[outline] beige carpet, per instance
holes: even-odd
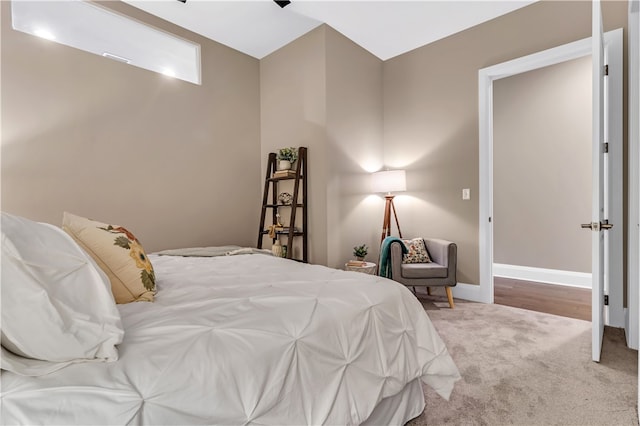
[[[424,386],[427,407],[421,416],[409,422],[411,426],[438,425],[638,425],[637,402],[637,351],[626,348],[622,329],[606,329],[603,353],[600,363],[591,362],[591,323],[584,321],[503,306],[458,301],[454,310],[449,309],[445,299],[436,298],[422,299],[426,310],[445,342],[463,377],[456,385],[450,401],[446,401]]]

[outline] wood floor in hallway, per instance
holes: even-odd
[[[582,288],[532,282],[499,277],[494,277],[494,303],[499,304],[583,320],[591,321],[591,290]]]

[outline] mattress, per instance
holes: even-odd
[[[420,303],[404,286],[384,278],[257,254],[203,258],[150,255],[156,274],[158,291],[155,303],[141,302],[118,305],[125,331],[117,362],[74,364],[42,377],[25,377],[2,371],[2,424],[262,424],[313,424],[352,425],[375,421],[376,412],[400,424],[421,413],[425,400],[415,384],[422,380],[447,400],[460,374]],[[388,413],[401,408],[403,413],[395,416]]]

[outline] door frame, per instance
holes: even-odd
[[[628,253],[628,277],[629,287],[628,296],[629,314],[627,318],[628,323],[627,338],[628,345],[637,350],[640,337],[640,328],[638,323],[640,300],[640,266],[638,260],[640,256],[640,121],[640,0],[630,0],[629,5],[628,42],[629,70],[628,79],[629,89],[628,105],[629,123],[628,149],[629,161],[629,200]],[[640,407],[640,371],[638,377],[639,390],[636,407]],[[631,340],[636,346],[630,345]]]
[[[629,4],[628,48],[629,71],[628,76],[628,128],[628,153],[629,159],[628,186],[629,190],[628,205],[628,248],[627,252],[628,272],[627,276],[628,284],[627,299],[628,303],[627,316],[627,345],[636,350],[640,345],[639,309],[640,303],[640,251],[640,81],[640,0],[631,0]]]
[[[493,216],[493,82],[502,78],[590,55],[592,51],[591,37],[583,39],[479,70],[479,243],[480,284],[478,290],[464,289],[464,293],[475,293],[475,300],[487,303],[494,303],[493,266],[493,225],[491,221]],[[609,290],[609,312],[607,325],[624,327],[622,268],[622,242],[620,238],[620,253],[612,252],[610,258],[620,262],[613,273]],[[622,110],[618,112],[621,120],[615,120],[610,127],[610,153],[622,156]],[[608,48],[619,46],[621,55],[614,51],[609,60],[622,55],[622,28],[605,33],[605,42]],[[622,182],[614,179],[611,197],[622,196]],[[612,211],[612,223],[619,223],[622,232],[622,203],[619,202],[620,220],[615,222],[613,218],[618,215]],[[619,99],[613,99],[612,104],[622,105],[622,82],[620,77],[620,90]],[[611,150],[611,144],[615,142],[620,144],[618,149]],[[611,158],[611,163],[615,164],[615,159]],[[622,62],[618,66],[621,71]],[[617,246],[615,242],[611,246]]]

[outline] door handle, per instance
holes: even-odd
[[[586,229],[590,229],[596,231],[604,230],[608,230],[612,228],[614,224],[610,224],[609,225],[608,220],[606,220],[602,222],[594,222],[583,224],[581,224],[581,228]]]

